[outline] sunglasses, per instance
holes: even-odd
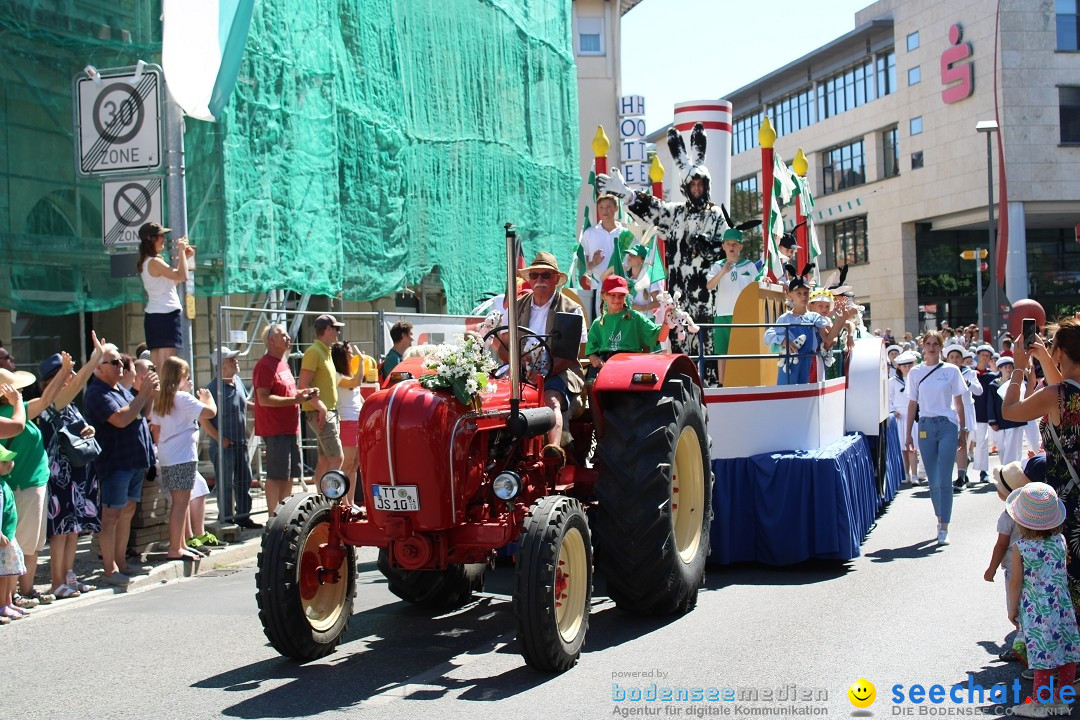
[[[539,279],[548,280],[554,276],[554,272],[530,272],[528,276],[530,280],[535,280]]]
[[[112,365],[116,367],[123,368],[123,361],[119,359],[113,359],[115,360],[105,361],[105,365],[106,364]]]

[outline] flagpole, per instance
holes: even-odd
[[[772,270],[770,253],[772,240],[770,220],[774,178],[774,146],[776,134],[772,127],[768,116],[764,116],[758,135],[759,144],[761,149],[762,165],[762,186],[763,224],[764,229],[763,238],[763,263],[767,279],[772,283],[776,283],[777,279]]]
[[[649,175],[652,185],[652,191],[653,197],[659,201],[663,201],[663,180],[665,173],[663,166],[657,154],[653,152],[650,164]],[[658,233],[655,237],[655,242],[657,245],[657,256],[664,265],[666,271],[666,248],[664,240]]]
[[[809,256],[808,228],[804,222],[802,193],[800,192],[795,198],[796,226],[796,234],[798,245],[798,267],[800,272],[810,261]],[[792,163],[792,169],[801,181],[801,187],[806,187],[806,175],[808,168],[808,164],[805,154],[800,146]]]

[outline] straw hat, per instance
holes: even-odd
[[[1002,498],[1006,498],[1013,492],[1025,486],[1029,483],[1029,479],[1023,471],[1021,463],[1017,461],[998,467],[993,470],[994,475],[998,492]]]
[[[32,373],[24,371],[19,371],[11,372],[0,368],[0,385],[8,384],[17,389],[28,387],[36,382],[36,378]]]
[[[1044,483],[1035,482],[1013,491],[1006,500],[1006,509],[1010,516],[1021,526],[1033,530],[1049,530],[1057,527],[1063,523],[1066,515],[1066,509],[1063,502],[1058,498],[1052,487]]]
[[[558,285],[565,284],[568,279],[567,275],[559,270],[558,264],[555,256],[550,253],[543,251],[539,251],[529,266],[518,270],[518,276],[525,280],[528,280],[528,275],[530,271],[554,271],[558,276]]]

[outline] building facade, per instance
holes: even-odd
[[[976,261],[961,259],[960,252],[989,246],[987,133],[976,131],[977,123],[995,121],[999,129],[989,133],[995,222],[1005,300],[1034,297],[1050,314],[1079,309],[1080,253],[1075,228],[1080,218],[1080,181],[1074,169],[1080,157],[1080,63],[1077,3],[1048,0],[962,0],[942,4],[928,0],[882,0],[856,13],[855,28],[807,55],[724,97],[733,104],[732,201],[738,217],[760,212],[761,164],[757,133],[766,115],[778,133],[775,149],[789,164],[800,147],[809,161],[808,177],[815,199],[814,221],[823,254],[818,265],[826,270],[848,264],[848,280],[868,310],[870,327],[915,332],[940,321],[955,325],[977,322]],[[980,273],[984,292],[990,277]]]

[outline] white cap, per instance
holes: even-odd
[[[987,352],[991,353],[992,355],[995,353],[995,349],[990,345],[985,343],[980,345],[976,349],[976,353]]]
[[[917,358],[916,354],[911,351],[905,351],[892,360],[895,365],[913,364],[916,362]]]
[[[1005,364],[1014,365],[1014,361],[1013,357],[1006,355],[1002,355],[997,360],[997,365],[1003,365]]]
[[[886,353],[893,352],[891,351],[903,352],[903,348],[896,344],[891,344],[886,349]]]
[[[222,359],[229,359],[234,358],[240,355],[240,351],[230,350],[226,346],[222,346],[212,354],[212,361],[215,366],[219,366]]]

